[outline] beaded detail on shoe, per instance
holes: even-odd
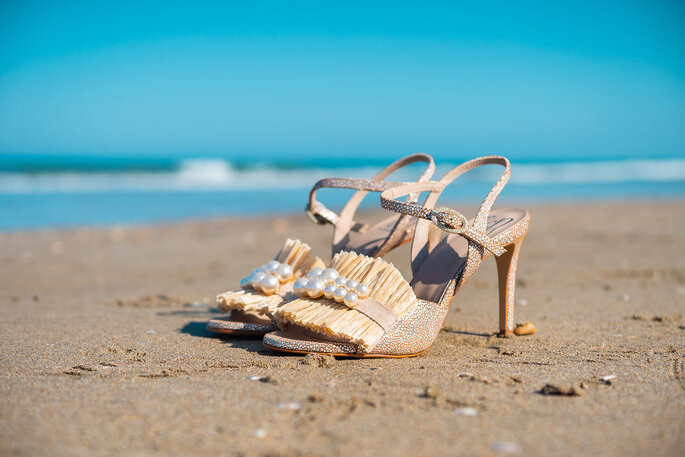
[[[393,265],[382,259],[369,257],[351,252],[343,252],[336,254],[326,270],[314,271],[308,281],[306,291],[307,295],[287,303],[277,310],[274,316],[281,329],[293,325],[307,329],[324,337],[331,337],[355,344],[364,352],[369,351],[388,329],[411,308],[416,301],[416,297],[411,287]],[[338,293],[343,298],[342,302],[326,297],[324,280],[334,282],[340,278],[345,278],[347,288]],[[358,290],[360,284],[368,285],[368,296],[361,300],[349,300],[349,289]],[[319,279],[327,272],[324,279]]]
[[[299,240],[287,239],[275,259],[252,271],[249,276],[241,281],[241,289],[227,292],[217,296],[217,304],[221,311],[237,310],[252,311],[272,317],[275,310],[286,301],[296,297],[291,293],[293,282],[315,266],[325,266],[322,260],[314,256],[309,245]]]
[[[283,284],[289,282],[293,275],[293,268],[289,264],[272,260],[252,270],[249,275],[240,281],[241,288],[256,291],[260,291],[265,295],[272,295],[277,292]]]

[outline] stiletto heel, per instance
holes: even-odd
[[[506,252],[502,255],[496,258],[499,281],[499,336],[509,337],[513,335],[514,329],[515,282],[516,278],[517,263],[520,249],[526,233],[509,246],[505,246]]]
[[[411,250],[412,279],[408,280],[391,264],[381,259],[349,252],[337,253],[324,271],[309,271],[307,281],[293,290],[300,298],[289,302],[278,309],[274,316],[281,330],[265,335],[263,342],[268,347],[276,350],[298,353],[318,352],[341,356],[364,357],[406,357],[418,355],[428,349],[438,336],[453,297],[478,268],[482,261],[491,254],[497,256],[500,281],[500,328],[504,334],[517,333],[513,323],[514,285],[517,259],[523,237],[529,227],[530,213],[520,209],[492,209],[493,203],[510,177],[510,162],[502,156],[489,156],[468,161],[451,170],[438,181],[408,184],[387,189],[381,193],[381,205],[384,209],[417,218]],[[504,172],[487,196],[471,222],[457,210],[436,205],[444,188],[458,177],[472,169],[489,164],[504,166]],[[423,205],[397,200],[408,195],[417,195],[423,192],[429,193]]]

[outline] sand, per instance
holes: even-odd
[[[264,349],[259,339],[215,337],[204,329],[205,321],[217,314],[212,297],[233,287],[246,271],[272,257],[286,236],[299,236],[326,256],[331,230],[312,224],[303,216],[202,221],[144,227],[84,229],[0,234],[0,374],[0,455],[151,455],[338,456],[491,455],[682,455],[685,443],[685,215],[683,202],[532,205],[533,221],[519,261],[517,321],[533,321],[539,331],[534,336],[503,339],[492,336],[497,327],[495,262],[489,260],[454,299],[444,329],[433,347],[421,357],[398,360],[354,360],[281,355]],[[389,256],[406,273],[408,245]]]

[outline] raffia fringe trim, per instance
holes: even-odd
[[[292,324],[304,327],[319,334],[355,343],[364,352],[369,351],[380,339],[384,333],[383,329],[374,321],[365,315],[342,304],[325,298],[314,299],[300,298],[287,303],[280,307],[275,314],[276,322],[283,327]],[[372,258],[352,252],[341,252],[335,255],[329,266],[336,269],[343,276],[368,285],[371,291],[369,296],[387,307],[399,318],[416,303],[416,297],[410,285],[393,265],[380,258]]]
[[[234,309],[248,311],[252,311],[272,317],[274,312],[285,300],[278,294],[267,296],[262,293],[251,289],[240,289],[226,292],[217,296],[218,309],[222,312],[227,312]],[[316,266],[325,267],[324,261],[314,256],[309,245],[299,240],[287,239],[278,254],[274,259],[280,262],[289,264],[293,269],[293,276],[290,281],[291,283],[298,278],[306,274],[308,270]]]

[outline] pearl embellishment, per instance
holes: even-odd
[[[355,308],[358,303],[359,300],[357,295],[353,292],[348,292],[344,297],[344,304],[350,308]]]
[[[280,285],[280,283],[277,277],[270,274],[267,274],[261,279],[260,284],[262,290],[265,295],[271,295],[277,292]]]
[[[320,278],[323,282],[327,284],[331,283],[339,276],[338,272],[334,269],[331,268],[327,268],[321,272]]]
[[[302,297],[306,295],[306,285],[308,281],[306,278],[298,278],[293,284],[293,290],[294,294],[300,297]]]
[[[288,264],[279,262],[275,260],[271,260],[265,264],[252,270],[249,276],[240,281],[241,288],[246,288],[250,287],[256,291],[260,291],[266,295],[271,295],[278,292],[281,284],[291,279],[294,273],[292,267]]]
[[[334,295],[335,291],[338,288],[333,284],[327,284],[324,288],[324,294],[327,299],[334,299]]]
[[[272,260],[268,262],[263,266],[263,267],[265,271],[270,272],[275,272],[276,270],[280,265],[279,261]]]
[[[316,267],[309,270],[305,278],[301,278],[295,281],[293,288],[295,294],[301,297],[307,296],[313,299],[324,297],[346,305],[350,308],[356,307],[361,299],[368,297],[370,292],[368,285],[359,283],[355,280],[349,279],[342,276],[334,268],[328,268],[324,269]]]
[[[276,271],[275,271],[277,275],[281,281],[286,281],[292,277],[293,272],[292,267],[291,267],[287,264],[280,264],[276,269]]]
[[[306,291],[307,295],[311,298],[318,298],[323,295],[324,289],[324,282],[319,279],[310,279],[307,283],[306,287]]]
[[[364,298],[368,297],[370,290],[369,292],[369,287],[365,284],[358,284],[355,288],[355,292],[359,298]]]
[[[339,287],[335,289],[334,294],[334,300],[338,302],[343,302],[345,297],[347,293],[347,290],[341,287]]]
[[[323,271],[323,269],[319,267],[315,267],[311,269],[310,269],[308,273],[307,272],[307,277],[310,278],[314,279],[319,277]]]
[[[250,285],[251,285],[253,289],[259,289],[261,281],[266,275],[264,272],[260,271],[255,273],[249,278]]]

